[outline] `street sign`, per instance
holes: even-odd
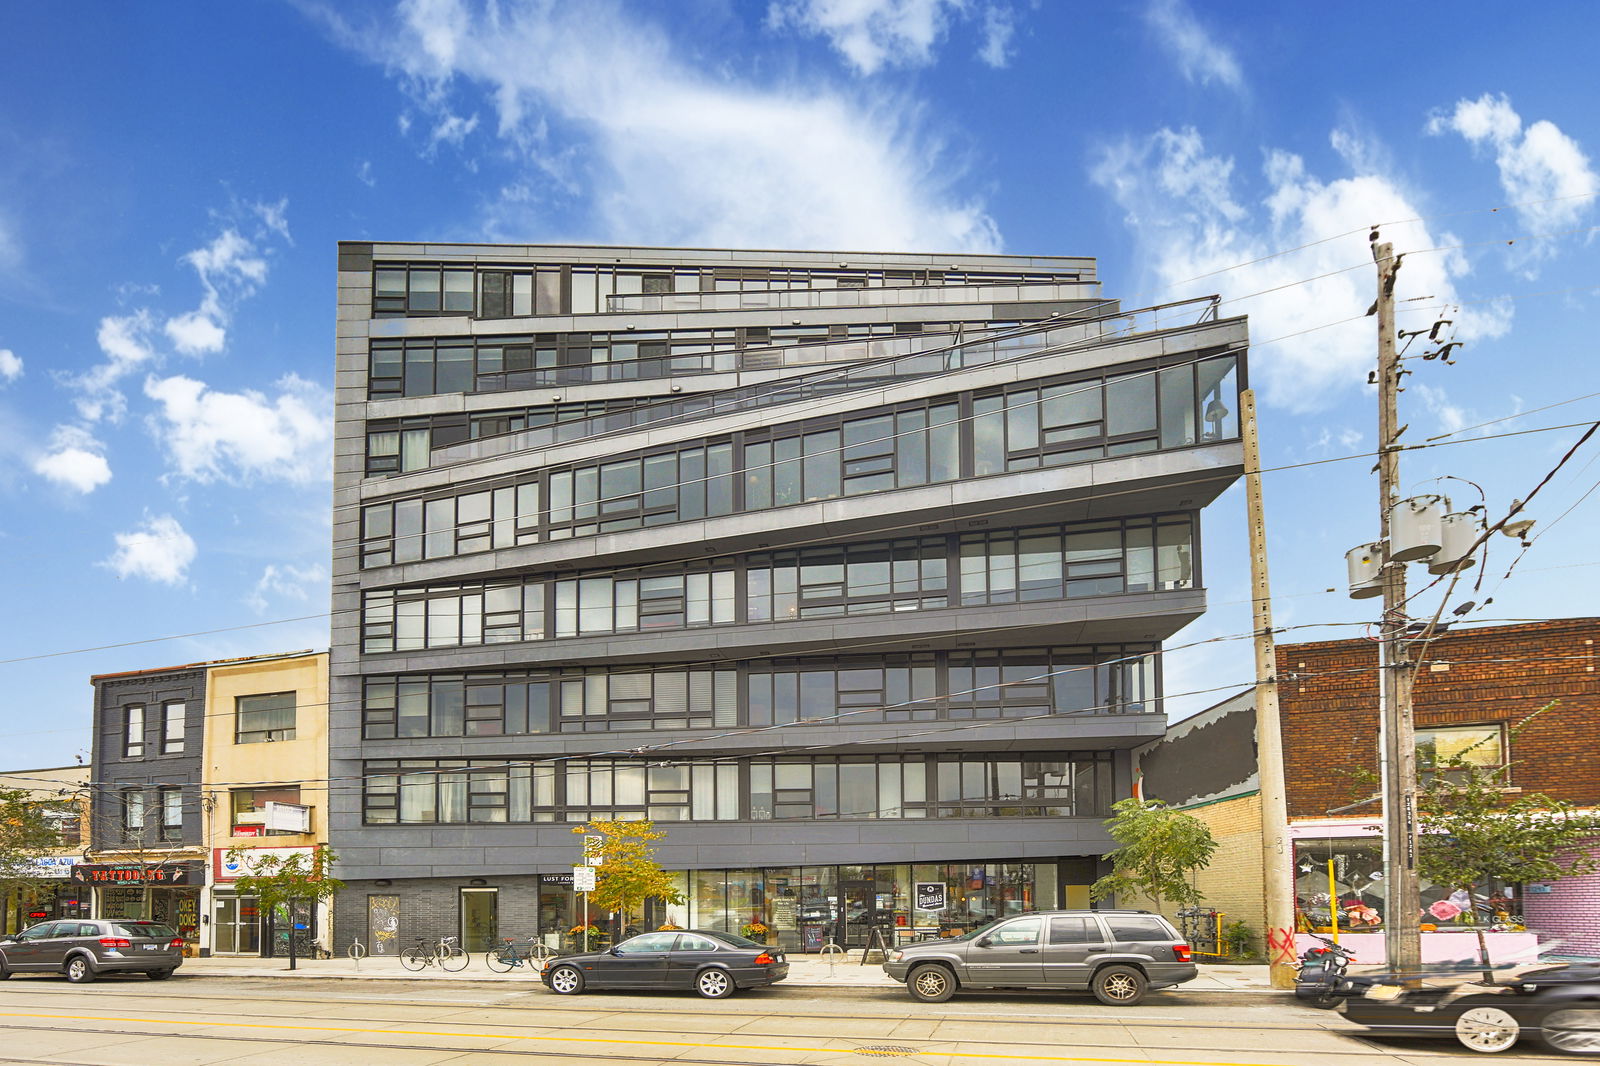
[[[572,874],[572,883],[574,891],[583,892],[593,892],[596,887],[596,870],[590,866],[574,866]]]

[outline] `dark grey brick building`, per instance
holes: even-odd
[[[344,243],[339,251],[330,830],[349,889],[338,905],[338,944],[460,931],[475,948],[500,933],[558,938],[577,918],[566,879],[580,851],[571,829],[591,818],[651,818],[668,833],[658,855],[679,876],[686,904],[651,908],[644,921],[736,929],[759,918],[786,947],[863,942],[870,931],[962,928],[993,914],[1082,901],[1109,843],[1100,822],[1130,786],[1129,749],[1162,735],[1159,644],[1204,610],[1198,513],[1241,473],[1237,421],[1247,329],[1206,300],[1128,311],[1101,296],[1092,259],[581,247]],[[919,910],[914,886],[943,884],[946,907]]]

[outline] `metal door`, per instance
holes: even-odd
[[[1056,916],[1049,919],[1048,932],[1042,953],[1045,983],[1051,987],[1079,989],[1086,988],[1095,958],[1109,950],[1106,936],[1099,920],[1091,916]]]
[[[1041,985],[1045,981],[1040,946],[1043,921],[1040,916],[1025,916],[999,923],[974,940],[966,951],[967,970],[973,984],[994,987]]]

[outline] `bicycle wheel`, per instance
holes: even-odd
[[[416,971],[422,970],[430,961],[430,952],[428,948],[421,946],[414,946],[402,950],[399,957],[402,965],[409,970]]]
[[[557,952],[543,942],[532,944],[529,955],[530,961],[537,963],[541,963],[555,956]]]
[[[516,956],[514,950],[509,944],[504,947],[492,949],[484,953],[484,962],[490,970],[499,973],[509,972],[516,964]]]
[[[437,961],[444,970],[454,972],[464,969],[470,963],[470,957],[466,951],[456,944],[452,944],[440,949]]]

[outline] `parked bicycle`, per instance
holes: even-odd
[[[455,972],[465,968],[470,960],[468,954],[461,946],[458,936],[443,936],[436,939],[419,937],[416,944],[400,952],[400,961],[408,970],[419,971],[430,965],[437,965],[446,971]]]
[[[503,937],[503,944],[484,952],[484,961],[488,968],[495,972],[504,973],[518,967],[527,966],[535,971],[540,970],[542,961],[554,955],[554,951],[534,938],[519,940]]]

